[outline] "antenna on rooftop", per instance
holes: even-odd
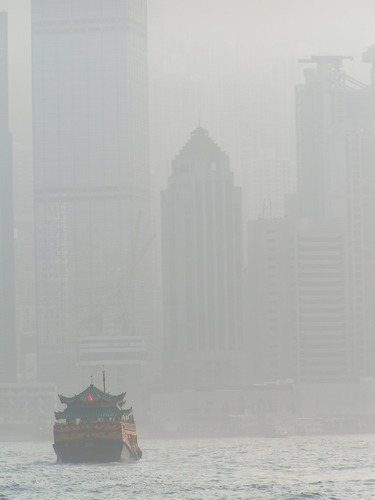
[[[371,65],[371,84],[374,88],[375,86],[375,44],[371,46],[370,46],[364,54],[363,52],[362,60],[363,62],[370,63]]]
[[[92,375],[90,376],[91,380],[91,386],[93,383],[93,376]]]
[[[103,368],[103,372],[102,370],[103,378],[103,392],[106,392],[105,387],[105,374],[104,365]]]

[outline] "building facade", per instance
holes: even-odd
[[[278,381],[296,380],[298,376],[296,329],[296,262],[295,225],[293,220],[276,218],[274,219],[262,219],[248,222],[247,235],[248,259],[246,278],[247,303],[246,312],[246,335],[250,338],[251,346],[252,383],[274,383]]]
[[[22,380],[29,382],[36,380],[37,372],[36,343],[36,329],[35,280],[35,259],[34,226],[33,185],[32,154],[32,148],[13,143],[13,150],[14,221],[15,271],[15,279],[16,295],[15,299],[16,319],[16,329],[18,344],[18,370]]]
[[[233,176],[229,169],[229,158],[212,140],[205,129],[198,127],[172,163],[172,170],[167,189],[162,192],[162,261],[164,320],[164,378],[166,386],[177,388],[212,388],[237,387],[246,382],[244,343],[242,328],[242,236],[241,193],[239,188],[234,187]]]
[[[146,2],[142,0],[111,1],[71,0],[32,0],[32,70],[33,92],[34,180],[36,243],[36,275],[39,378],[53,381],[69,390],[80,373],[85,379],[105,365],[115,391],[127,376],[128,384],[141,380],[145,365],[144,352],[140,358],[131,348],[122,350],[122,355],[112,356],[117,341],[125,345],[124,338],[138,336],[145,340],[152,327],[152,311],[150,277],[150,258],[141,252],[150,235],[148,141],[147,45]],[[104,348],[108,337],[109,349]]]
[[[12,161],[12,140],[9,128],[8,95],[8,46],[7,13],[0,11],[0,179],[0,303],[0,379],[4,382],[15,382],[17,377],[16,331],[15,324],[15,284],[14,251],[13,210],[13,184]]]
[[[375,209],[374,173],[375,149],[375,91],[373,79],[370,84],[358,82],[343,71],[344,57],[322,56],[303,61],[314,65],[305,69],[305,83],[296,87],[298,189],[300,200],[300,214],[302,218],[315,219],[313,234],[318,231],[319,220],[323,223],[321,234],[323,239],[329,237],[325,220],[336,219],[336,225],[331,225],[331,240],[340,233],[340,243],[345,255],[346,269],[341,277],[346,289],[339,307],[347,310],[345,326],[349,331],[350,371],[355,378],[374,373],[375,348],[373,301],[375,297],[374,278],[374,233],[370,220]],[[363,59],[367,62],[375,63],[374,49],[370,48]],[[332,262],[332,270],[341,260],[341,256],[336,263]],[[319,272],[326,274],[322,267]],[[328,261],[323,267],[328,267]]]
[[[295,255],[296,295],[295,300],[298,379],[300,383],[341,382],[350,380],[353,375],[352,355],[353,349],[350,327],[350,312],[348,305],[350,294],[348,283],[347,249],[343,219],[298,219],[295,223]]]

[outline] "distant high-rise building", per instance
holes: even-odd
[[[147,46],[146,0],[31,0],[32,46],[34,181],[36,240],[36,276],[39,379],[57,382],[59,387],[76,384],[79,373],[86,377],[105,367],[113,387],[123,388],[124,380],[129,387],[142,379],[147,355],[147,336],[153,329],[152,315],[150,255],[145,248],[150,237],[148,135]]]
[[[278,218],[284,215],[283,201],[285,193],[295,192],[295,154],[293,100],[293,89],[295,66],[285,57],[277,57],[272,63],[265,64],[261,71],[249,75],[232,76],[223,80],[219,86],[216,106],[219,111],[218,128],[218,136],[225,149],[230,153],[236,181],[241,187],[243,195],[243,211],[245,222],[262,218]]]
[[[8,95],[8,46],[7,13],[1,11],[0,16],[0,379],[4,382],[15,382],[17,377],[17,362],[15,318],[14,243],[13,216],[13,191],[12,158],[12,140],[9,128]]]
[[[353,365],[350,355],[352,347],[350,328],[348,273],[344,220],[339,218],[309,219],[289,217],[285,219],[260,220],[249,223],[248,291],[247,320],[252,347],[254,372],[253,377],[256,382],[273,382],[277,380],[293,379],[299,382],[341,382],[349,380],[353,375]]]
[[[303,382],[339,382],[348,381],[353,375],[353,365],[350,357],[352,350],[350,326],[350,312],[347,306],[350,292],[348,288],[346,243],[343,219],[300,219],[296,221],[294,238],[295,246],[295,318],[297,349],[298,381]]]
[[[259,382],[290,376],[301,382],[341,382],[367,375],[373,375],[375,363],[375,320],[373,303],[375,299],[375,244],[372,218],[375,211],[374,169],[375,159],[375,92],[373,78],[371,85],[356,81],[343,71],[343,57],[315,56],[304,62],[315,65],[304,70],[305,82],[296,87],[296,133],[298,180],[298,202],[285,208],[286,220],[272,219],[272,211],[261,213],[260,220],[249,224],[248,276],[249,324],[254,326],[253,351],[258,353],[254,362],[254,375]],[[373,46],[364,55],[364,61],[375,64],[375,51]]]
[[[342,69],[343,61],[347,58],[336,56],[315,56],[310,59],[300,61],[316,65],[304,69],[305,83],[296,86],[296,120],[298,175],[298,190],[301,202],[301,216],[306,217],[346,217],[350,201],[350,191],[355,184],[351,170],[351,153],[353,139],[363,128],[367,124],[374,120],[374,90],[368,85],[363,84],[351,78]]]
[[[172,170],[167,189],[162,192],[162,262],[164,317],[164,373],[166,384],[175,388],[220,388],[237,387],[248,382],[248,370],[244,369],[247,363],[242,327],[242,220],[240,188],[234,187],[233,176],[229,168],[229,158],[216,144],[202,127],[198,127],[172,163]]]
[[[333,56],[315,56],[304,62],[315,64],[313,68],[305,68],[305,83],[296,87],[298,189],[300,200],[300,217],[315,219],[313,233],[319,233],[318,224],[322,221],[321,243],[340,234],[340,242],[336,240],[336,247],[342,246],[347,267],[346,278],[341,284],[348,289],[336,306],[347,310],[345,327],[349,330],[352,373],[358,376],[375,373],[375,320],[373,303],[375,299],[375,243],[372,219],[375,212],[374,168],[375,156],[375,90],[373,80],[371,85],[356,81],[344,72],[342,68],[344,58]],[[325,276],[324,269],[335,263],[323,262],[320,268],[314,256],[310,255],[311,268]],[[336,219],[336,228],[331,224],[331,238],[323,219]],[[375,64],[375,58],[371,49],[364,56],[365,61]]]
[[[37,376],[36,345],[35,266],[34,219],[33,193],[32,148],[22,145],[13,142],[13,175],[14,197],[14,221],[15,271],[16,295],[15,299],[16,315],[16,330],[18,342],[18,370],[21,377],[26,381],[35,381]]]
[[[186,134],[186,123],[194,123],[200,116],[210,123],[209,127],[225,150],[230,154],[233,172],[236,182],[242,189],[244,222],[262,217],[270,218],[283,216],[283,195],[295,190],[295,154],[293,88],[296,63],[291,64],[288,58],[281,56],[270,62],[263,61],[262,70],[254,63],[249,65],[253,69],[239,74],[208,72],[204,80],[201,74],[191,74],[188,70],[177,72],[168,71],[168,64],[162,60],[151,68],[151,89],[150,96],[151,124],[151,144],[155,177],[164,188],[166,183],[167,165],[163,160],[173,154],[181,140]]]
[[[248,256],[246,288],[247,294],[247,302],[244,312],[246,319],[246,333],[252,346],[251,353],[252,381],[258,383],[271,382],[298,378],[295,307],[296,293],[296,267],[295,226],[292,220],[278,219],[262,219],[248,222]]]

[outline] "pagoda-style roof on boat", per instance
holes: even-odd
[[[68,407],[63,411],[55,412],[55,417],[57,420],[62,419],[73,419],[77,418],[90,419],[94,419],[104,417],[119,417],[130,414],[132,412],[132,408],[126,409],[121,409],[116,405],[112,406],[106,406],[102,407],[98,406],[86,407]]]
[[[69,405],[82,403],[83,402],[90,402],[92,403],[100,401],[100,400],[109,403],[115,404],[122,401],[126,395],[126,391],[118,395],[112,395],[106,392],[102,391],[92,384],[86,389],[77,395],[70,397],[59,395],[61,403]]]

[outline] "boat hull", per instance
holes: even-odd
[[[54,443],[53,447],[57,456],[58,462],[65,463],[98,463],[113,462],[117,461],[122,462],[133,462],[139,459],[136,455],[125,443],[121,442],[100,440],[96,441],[77,441]]]
[[[94,423],[66,424],[54,423],[54,442],[53,447],[55,451],[59,462],[64,462],[77,463],[94,462],[98,463],[103,462],[124,461],[128,462],[135,461],[141,458],[142,453],[137,444],[137,435],[135,423],[124,422],[108,423],[98,422]]]

